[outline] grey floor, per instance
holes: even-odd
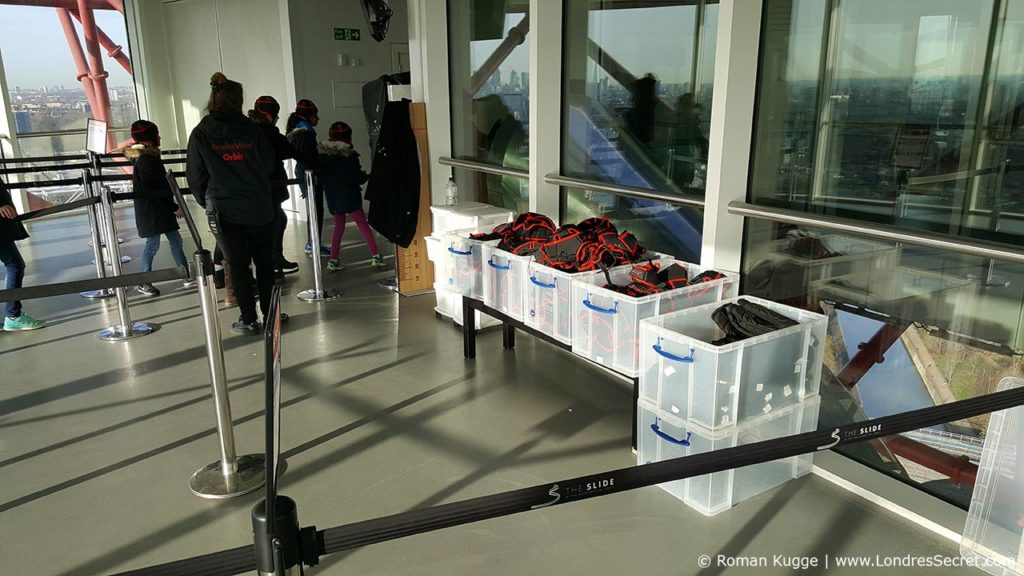
[[[403,298],[376,287],[387,274],[370,268],[356,229],[348,230],[343,256],[350,269],[327,276],[328,285],[346,289],[344,301],[315,307],[296,300],[294,293],[311,285],[309,261],[298,252],[304,236],[296,225],[289,232],[288,251],[304,268],[288,280],[284,309],[293,316],[284,340],[283,451],[289,465],[281,491],[298,501],[301,523],[321,528],[630,465],[630,391],[571,356],[523,335],[515,352],[502,352],[499,332],[482,332],[476,361],[463,360],[460,333],[448,322],[435,320],[433,295]],[[50,327],[36,333],[0,333],[0,558],[3,574],[106,574],[251,543],[249,512],[258,495],[218,502],[199,499],[189,492],[186,481],[195,469],[217,459],[217,440],[196,294],[167,283],[159,299],[131,298],[133,317],[161,324],[159,333],[120,345],[97,341],[95,332],[115,322],[116,307],[71,296],[26,302],[26,312],[50,321]],[[834,556],[958,556],[954,546],[814,476],[796,481],[707,519],[655,487],[420,535],[325,558],[311,574],[590,575],[785,574],[788,568],[698,568],[699,556]],[[29,265],[28,286],[91,277],[84,216],[35,223],[32,240],[21,244]],[[243,454],[262,450],[261,340],[225,334],[225,351],[238,447]],[[896,571],[831,567],[806,570],[807,574],[973,573],[963,568]],[[136,272],[141,245],[126,212],[120,214],[125,253],[137,258],[126,270]],[[157,268],[171,265],[166,244],[158,257]],[[220,315],[225,331],[236,311]]]

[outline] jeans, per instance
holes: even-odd
[[[263,226],[251,226],[241,225],[222,220],[221,232],[217,237],[218,243],[228,264],[228,268],[241,314],[241,320],[247,323],[253,323],[257,321],[256,304],[250,268],[250,263],[255,265],[261,312],[265,318],[269,309],[274,283],[273,251],[277,225],[276,219]]]
[[[0,242],[0,260],[6,268],[6,282],[5,289],[10,290],[22,287],[25,270],[25,262],[13,241],[9,242]],[[7,302],[5,308],[5,316],[11,318],[18,318],[21,314],[22,306],[20,301]]]
[[[182,267],[188,267],[187,260],[183,248],[182,238],[179,231],[174,230],[164,234],[167,238],[169,243],[172,256],[177,266]],[[141,271],[146,272],[152,271],[153,261],[160,247],[160,235],[156,235],[147,238],[142,256]]]

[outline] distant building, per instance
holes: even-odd
[[[14,111],[15,127],[15,132],[19,134],[30,133],[32,132],[32,125],[30,113],[26,110]]]

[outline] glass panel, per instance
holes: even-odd
[[[821,211],[947,233],[1007,240],[1000,232],[1023,231],[1016,222],[1001,222],[976,209],[993,203],[991,189],[1010,176],[1003,172],[1007,146],[995,144],[984,134],[1000,132],[995,125],[983,129],[989,90],[986,71],[993,65],[1016,66],[1001,59],[1002,49],[990,50],[993,1],[918,0],[895,3],[878,0],[851,0],[830,3],[813,0],[777,0],[768,2],[761,75],[762,79],[751,191],[752,200],[812,211]],[[1012,192],[1003,188],[1001,204],[1016,205]],[[1019,34],[1004,34],[1014,53]],[[995,81],[1005,94],[1015,81]]]
[[[56,11],[51,8],[2,6],[0,10],[0,49],[3,55],[10,100],[14,116],[16,133],[21,134],[85,129],[87,120],[93,113],[82,86]],[[133,77],[102,49],[104,69],[110,74],[107,81],[111,112],[111,127],[127,127],[139,117]],[[110,9],[94,11],[96,23],[129,58],[126,22],[123,14]],[[58,147],[50,151],[43,148],[43,155],[62,154]],[[81,25],[75,24],[84,50],[85,44],[81,37]],[[59,147],[63,142],[63,137],[52,141]],[[28,145],[35,149],[40,141]]]
[[[934,231],[955,236],[979,237],[1019,245],[1024,235],[1024,152],[1020,132],[1024,94],[1019,72],[1024,64],[1024,0],[961,2],[950,0],[911,0],[895,3],[878,0],[767,0],[750,196],[752,202]],[[830,314],[821,426],[849,423],[991,393],[1001,377],[1024,375],[1024,266],[754,220],[746,225],[743,292]],[[966,508],[987,416],[840,450],[846,454]]]
[[[528,5],[504,0],[449,0],[448,5],[453,152],[456,157],[525,170],[529,168],[528,134],[529,126],[529,53],[526,37],[529,28]],[[465,197],[519,211],[528,209],[528,190],[520,187],[514,177],[473,177]]]
[[[830,315],[821,393],[823,397],[821,428],[861,421],[992,393],[1003,376],[1024,376],[1024,267],[925,249],[761,221],[749,221],[747,228],[743,292]],[[988,419],[987,415],[875,442],[842,448],[838,451],[966,508],[973,488],[969,480],[953,481],[950,476],[975,469]],[[937,449],[946,456],[930,456],[929,448]],[[986,285],[983,279],[998,279],[999,285]]]
[[[608,193],[577,189],[567,189],[564,198],[562,222],[578,222],[596,215],[606,216],[621,230],[629,230],[650,250],[669,255],[688,262],[699,263],[703,214],[703,210],[649,200],[629,198]]]
[[[566,4],[565,89],[566,95],[563,144],[563,173],[642,188],[703,193],[706,175],[707,135],[710,117],[718,7],[716,2],[670,0],[642,3],[620,0],[568,0]]]
[[[562,148],[562,173],[571,176],[663,192],[703,196],[704,192],[719,8],[717,0],[667,0],[640,3],[622,0],[567,0],[565,15],[564,101]],[[606,215],[644,239],[656,250],[698,263],[704,211],[591,191],[572,190],[565,192],[563,222],[577,221],[598,214]]]

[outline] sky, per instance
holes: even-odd
[[[62,85],[69,88],[80,84],[77,80],[77,71],[55,9],[51,8],[0,6],[0,48],[9,88],[39,88],[43,86]],[[122,46],[125,53],[129,53],[125,20],[120,13],[110,10],[95,11],[97,24],[115,43]],[[101,49],[105,68],[110,74],[108,84],[112,86],[130,85],[132,81],[129,75]],[[81,38],[81,28],[75,23]]]

